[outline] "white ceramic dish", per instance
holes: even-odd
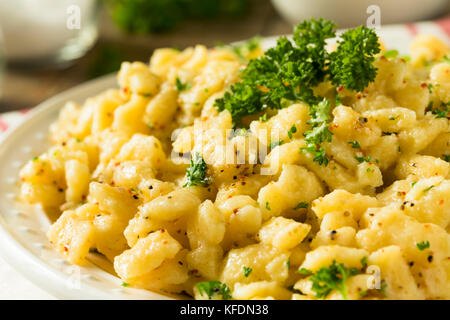
[[[47,240],[45,233],[50,223],[48,216],[37,206],[26,205],[17,201],[16,196],[19,190],[18,175],[21,166],[28,160],[44,151],[48,145],[47,140],[48,127],[57,117],[59,110],[64,103],[70,100],[81,103],[88,97],[95,95],[104,90],[116,86],[114,76],[106,76],[69,90],[50,99],[40,105],[29,114],[24,122],[9,132],[0,143],[0,253],[6,262],[34,283],[57,298],[66,299],[170,299],[171,297],[132,288],[125,288],[121,286],[122,281],[107,270],[111,271],[111,266],[94,253],[90,255],[90,261],[87,265],[82,267],[72,266],[65,262],[60,255],[53,250]],[[408,44],[412,37],[409,29],[403,26],[394,26],[381,30],[380,35],[387,47],[397,49],[403,53],[407,52]],[[417,25],[417,29],[436,35],[450,43],[449,39],[440,28],[431,23]],[[265,38],[262,44],[265,49],[274,44],[275,38]]]
[[[367,18],[373,13],[372,9],[367,12],[369,6],[377,5],[380,9],[380,16],[382,25],[397,23],[404,23],[428,19],[440,16],[450,9],[448,0],[387,0],[272,0],[273,5],[283,18],[294,25],[302,21],[311,17],[319,18],[320,17],[335,21],[340,27],[350,27],[366,23]]]

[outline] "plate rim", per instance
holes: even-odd
[[[83,285],[84,289],[76,290],[69,290],[61,283],[67,279],[67,275],[46,263],[31,252],[18,241],[10,231],[2,216],[0,214],[0,255],[5,261],[9,265],[15,269],[18,273],[43,290],[49,293],[57,299],[92,299],[109,300],[118,298],[107,292],[89,284],[84,282]],[[43,115],[51,109],[59,110],[66,102],[74,100],[74,96],[82,94],[87,95],[82,91],[93,90],[98,90],[97,94],[106,89],[117,87],[115,80],[116,73],[112,73],[87,81],[65,90],[40,103],[29,111],[24,117],[21,122],[12,126],[0,139],[0,162],[2,162],[6,149],[13,138],[26,128],[29,121]],[[272,44],[281,36],[291,36],[289,35],[277,35],[273,36],[261,37],[261,43],[262,47],[266,48]],[[130,288],[133,290],[144,291],[155,296],[153,299],[171,299],[171,297],[155,292],[147,290]],[[387,33],[398,33],[392,29],[405,25],[400,24],[398,25],[387,25],[382,28]],[[129,299],[137,299],[138,297],[129,294]],[[238,44],[246,40],[240,40],[231,44]],[[127,298],[126,296],[122,296],[121,298]],[[448,37],[445,41],[449,41]]]

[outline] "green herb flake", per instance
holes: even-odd
[[[447,62],[446,63],[450,64],[450,55],[445,55],[443,58],[443,62]]]
[[[210,280],[212,281],[208,281],[197,283],[196,287],[201,295],[206,294],[210,300],[214,295],[216,295],[222,296],[223,301],[224,300],[228,300],[232,298],[231,294],[230,293],[231,291],[227,285],[216,280]]]
[[[124,287],[128,287],[131,285],[129,283],[123,282],[122,282],[121,286]]]
[[[366,162],[370,163],[372,161],[370,156],[366,157],[368,158],[355,156],[354,158],[360,163]]]
[[[317,271],[317,272],[309,278],[312,282],[312,286],[311,288],[315,293],[316,298],[326,298],[331,291],[335,290],[339,291],[344,299],[347,300],[348,299],[346,286],[346,282],[349,277],[359,274],[360,270],[353,268],[347,268],[342,264],[334,262],[328,267],[323,267]]]
[[[399,54],[398,50],[388,50],[390,51],[386,51],[383,55],[384,57],[389,59],[390,58],[396,58],[398,55]]]
[[[288,135],[289,139],[292,139],[293,135],[293,134],[297,132],[297,129],[294,123],[291,128],[288,131]]]
[[[270,149],[274,149],[274,148],[283,144],[285,142],[282,140],[278,140],[280,141],[275,141],[270,143]]]
[[[309,204],[305,202],[299,202],[294,208],[294,210],[297,210],[301,208],[306,208],[304,209],[308,208]]]
[[[268,120],[267,115],[265,112],[262,117],[261,115],[259,118],[259,121],[263,122],[267,122]]]
[[[177,77],[176,76],[175,83],[177,91],[181,92],[186,90],[190,88],[192,86],[188,83],[182,83],[180,79]]]
[[[297,270],[297,274],[298,273],[302,275],[308,276],[313,275],[313,272],[311,270],[304,268],[300,268],[302,269]]]
[[[430,243],[427,239],[427,241],[423,241],[418,243],[416,243],[417,248],[422,251],[430,247]]]
[[[243,266],[243,273],[245,278],[246,276],[246,278],[250,275],[253,270],[251,267],[249,267]]]
[[[267,203],[266,201],[265,206],[266,210],[270,211],[271,209],[268,201]]]
[[[364,297],[368,294],[368,290],[361,290],[360,292],[359,290],[359,295],[360,297]]]
[[[363,269],[367,267],[367,265],[368,257],[366,256],[364,256],[360,261]]]
[[[313,105],[309,107],[311,119],[307,123],[311,125],[312,129],[305,132],[305,140],[307,143],[307,147],[302,148],[302,150],[313,152],[314,156],[313,161],[317,162],[321,165],[327,166],[329,161],[327,157],[324,148],[320,145],[325,142],[331,142],[333,133],[329,129],[329,123],[331,120],[330,112],[331,106],[328,100],[325,97],[320,103]]]
[[[355,142],[350,141],[350,142],[347,143],[349,144],[353,147],[352,148],[356,149],[360,149],[361,147],[358,141],[353,141]]]
[[[406,62],[409,62],[411,59],[411,57],[407,55],[405,55],[400,58],[402,59]]]
[[[193,157],[190,162],[190,167],[186,169],[186,183],[182,186],[185,187],[196,186],[200,185],[207,186],[211,184],[211,178],[207,176],[207,166],[202,156],[198,153],[194,153]]]
[[[381,292],[384,297],[386,297],[386,292],[387,284],[384,280],[383,282],[382,280],[381,287],[380,289],[376,289],[380,292]]]

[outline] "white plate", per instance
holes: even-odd
[[[24,122],[11,131],[0,142],[0,252],[5,261],[34,283],[57,298],[66,299],[168,299],[173,298],[147,291],[122,287],[120,279],[105,270],[112,269],[107,263],[96,255],[90,254],[90,263],[82,267],[72,266],[65,262],[62,257],[52,249],[45,235],[50,222],[46,214],[37,206],[26,205],[17,201],[16,196],[19,190],[18,175],[21,166],[28,160],[44,151],[48,147],[47,138],[48,127],[56,118],[61,107],[69,100],[81,103],[87,98],[97,94],[106,89],[116,86],[114,76],[106,76],[71,89],[48,100],[37,107],[27,116]],[[380,30],[380,36],[388,48],[394,48],[405,54],[408,50],[408,43],[412,38],[411,27],[399,26],[392,26]],[[442,30],[433,23],[417,24],[414,29],[422,30],[435,35],[449,42],[448,38]],[[264,48],[273,45],[276,38],[265,38],[262,43]]]

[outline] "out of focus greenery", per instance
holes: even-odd
[[[119,70],[121,64],[125,59],[120,48],[114,45],[110,44],[103,44],[98,50],[95,55],[88,67],[87,74],[89,79],[98,77],[107,74],[115,72]]]
[[[245,14],[249,6],[249,0],[104,0],[108,7],[114,22],[122,29],[131,33],[154,33],[168,31],[174,29],[186,20],[201,19],[212,19],[220,17],[240,17]]]

